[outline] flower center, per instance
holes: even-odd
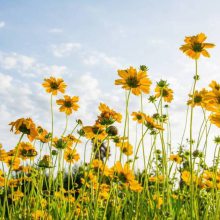
[[[30,128],[29,130],[25,124],[23,124],[19,127],[19,131],[25,134],[29,135],[30,133]]]
[[[71,108],[72,106],[72,105],[71,101],[65,101],[64,106],[68,108]]]
[[[55,90],[57,90],[59,86],[58,85],[57,83],[53,82],[51,82],[50,85],[51,88]]]
[[[194,102],[196,103],[200,103],[202,101],[202,97],[201,96],[198,96],[194,97]]]
[[[139,82],[136,76],[132,76],[134,77],[128,77],[126,80],[127,85],[131,88],[137,88],[139,86]]]
[[[195,43],[192,45],[193,51],[197,52],[201,52],[203,48],[201,43]]]

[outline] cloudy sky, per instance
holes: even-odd
[[[184,125],[185,104],[192,82],[192,77],[194,73],[194,62],[182,54],[178,48],[183,42],[185,36],[204,32],[208,37],[208,42],[215,43],[217,47],[211,51],[211,59],[199,59],[199,74],[201,78],[198,84],[198,88],[207,87],[211,80],[220,81],[220,52],[219,48],[220,42],[220,4],[218,0],[207,1],[203,0],[195,1],[188,0],[180,1],[176,0],[158,1],[153,0],[127,1],[112,0],[108,1],[99,0],[69,1],[44,0],[14,1],[0,0],[0,79],[1,83],[0,90],[0,142],[8,149],[14,146],[18,137],[10,133],[8,123],[22,117],[32,117],[37,124],[50,128],[49,97],[41,86],[43,79],[52,75],[63,77],[69,86],[67,92],[68,94],[80,96],[80,111],[71,117],[71,124],[77,118],[81,118],[88,124],[92,124],[95,119],[99,102],[105,102],[111,107],[120,112],[124,112],[124,92],[118,87],[114,86],[114,81],[117,77],[117,70],[133,66],[137,67],[142,64],[149,66],[149,76],[155,82],[161,79],[166,79],[175,92],[175,99],[170,108],[174,142],[173,148],[176,148],[181,136],[179,131]],[[65,116],[56,110],[55,115],[57,135],[63,129]],[[131,110],[139,110],[139,103],[133,95]],[[145,111],[153,112],[145,98]],[[196,111],[196,124],[201,121],[200,112]],[[210,132],[212,140],[218,130],[214,129]]]

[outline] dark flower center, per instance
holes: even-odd
[[[200,103],[202,101],[202,97],[200,96],[195,96],[194,99],[195,104],[196,103]]]
[[[201,43],[194,43],[192,46],[194,52],[201,52],[203,48]]]
[[[23,124],[19,127],[19,131],[25,134],[29,135],[30,133],[30,129],[27,128],[25,124]]]
[[[139,86],[139,82],[137,78],[138,77],[133,76],[135,77],[128,77],[126,80],[127,85],[131,88],[137,88]]]
[[[68,108],[71,108],[72,106],[72,105],[71,101],[65,101],[64,106]]]
[[[138,115],[136,116],[138,120],[141,120],[142,118],[142,116],[140,115]]]
[[[169,93],[166,89],[163,89],[162,92],[162,97],[168,97]]]
[[[55,90],[57,90],[59,87],[57,83],[53,82],[51,82],[50,85],[51,88]]]

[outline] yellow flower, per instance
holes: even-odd
[[[216,114],[211,114],[209,117],[210,122],[220,128],[220,113],[214,113]]]
[[[64,99],[60,99],[55,102],[59,105],[61,105],[60,109],[59,107],[60,112],[65,112],[67,116],[68,115],[72,114],[73,111],[77,111],[79,107],[80,106],[76,103],[79,101],[79,97],[75,96],[74,95],[71,99],[71,97],[67,95],[64,95]]]
[[[152,83],[150,79],[147,76],[147,71],[139,70],[137,73],[137,70],[135,68],[131,67],[128,69],[122,70],[118,70],[118,75],[123,79],[119,79],[115,80],[115,85],[122,85],[122,88],[126,90],[131,90],[132,93],[137,96],[141,94],[141,92],[148,94],[150,91],[150,87]]]
[[[8,167],[12,167],[12,170],[17,170],[19,167],[20,163],[20,159],[16,157],[16,158],[13,156],[9,156],[5,159],[5,163],[6,163]]]
[[[80,158],[79,154],[77,153],[75,149],[71,150],[72,149],[67,148],[64,153],[64,158],[66,161],[66,162],[70,163],[74,163],[74,162],[79,160]]]
[[[182,162],[182,157],[178,156],[180,155],[175,155],[174,154],[170,155],[170,158],[168,158],[172,161],[174,161],[179,164]]]
[[[196,60],[199,59],[201,54],[206,57],[210,57],[210,55],[206,49],[211,48],[213,48],[215,45],[211,43],[204,43],[207,37],[206,36],[204,33],[201,33],[194,36],[185,37],[185,40],[184,40],[186,44],[182,45],[180,48],[181,51],[191,58]]]
[[[4,161],[7,157],[8,156],[5,150],[4,149],[0,149],[0,161]]]
[[[85,133],[86,138],[91,139],[96,138],[94,139],[101,140],[102,140],[106,138],[107,136],[107,134],[104,127],[103,126],[99,124],[96,124],[92,126],[85,126],[84,125],[83,130]]]
[[[36,155],[37,157],[37,152],[32,144],[27,142],[21,142],[18,146],[18,156],[24,160],[29,159],[33,159]]]
[[[109,108],[106,104],[102,103],[100,103],[99,108],[100,112],[101,110],[101,115],[99,116],[98,117],[97,123],[100,123],[102,125],[108,125],[112,124],[116,121],[120,123],[122,118],[122,115],[119,113],[118,113],[112,109]]]
[[[146,114],[142,112],[138,111],[140,112],[133,112],[131,115],[133,116],[133,120],[136,121],[141,124],[142,123],[144,123],[146,116]]]
[[[207,103],[205,101],[206,95],[207,97],[208,91],[206,89],[202,89],[202,90],[198,92],[199,91],[195,91],[194,95],[189,95],[190,99],[191,98],[193,99],[188,100],[187,104],[193,107],[198,106],[205,107]]]
[[[133,154],[133,148],[131,144],[127,141],[126,142],[122,142],[117,144],[117,146],[119,146],[121,150],[125,155],[129,156]]]
[[[13,131],[15,127],[15,135],[16,134],[17,134],[21,133],[26,134],[29,140],[32,141],[37,137],[38,133],[35,125],[31,118],[23,119],[25,118],[21,118],[15,121],[16,122],[11,122],[9,125],[13,126],[11,127],[11,131]]]
[[[156,92],[155,96],[158,98],[161,97],[163,98],[165,102],[169,102],[170,103],[173,99],[173,90],[167,87],[170,85],[165,81],[164,80],[160,80],[157,84],[156,88],[155,89],[155,94]]]
[[[37,127],[38,133],[38,137],[37,135],[36,139],[41,141],[43,143],[48,143],[50,140],[50,134],[46,131],[48,130],[43,129],[43,128],[39,126]]]
[[[58,92],[64,93],[67,86],[64,82],[63,79],[59,78],[51,77],[47,79],[44,79],[44,83],[43,81],[42,85],[46,90],[46,92],[51,93],[53,94],[51,95],[57,95]]]
[[[11,195],[10,193],[9,198],[10,198],[14,201],[17,201],[21,199],[24,195],[21,191],[17,190],[18,191],[14,191]]]
[[[152,130],[153,129],[161,130],[164,130],[162,126],[156,123],[155,120],[151,117],[149,116],[147,116],[145,117],[147,129],[148,128]]]
[[[191,173],[189,171],[185,170],[181,173],[181,177],[184,182],[188,185],[190,185],[191,181]],[[192,181],[195,182],[196,182],[197,179],[195,175],[193,173],[192,177]]]
[[[159,196],[155,194],[153,197],[153,199],[156,203],[156,207],[159,208],[162,206],[163,202],[163,201],[162,197]]]

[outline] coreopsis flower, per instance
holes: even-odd
[[[220,92],[219,85],[216,81],[212,81],[210,85],[208,86],[212,88],[212,90],[207,93],[205,97],[205,102],[206,100],[207,105],[205,106],[206,110],[214,112],[220,112]]]
[[[20,163],[20,159],[17,157],[12,156],[8,156],[4,161],[7,165],[7,166],[12,168],[12,170],[18,170],[19,168]]]
[[[35,139],[38,134],[36,127],[32,119],[31,118],[23,119],[25,118],[21,118],[15,121],[16,122],[11,122],[9,125],[13,126],[11,127],[11,131],[14,131],[15,129],[15,134],[17,134],[21,133],[26,134],[29,140],[32,141]]]
[[[163,198],[162,197],[155,194],[153,197],[153,199],[156,203],[156,206],[158,209],[162,206],[163,202]]]
[[[157,98],[161,97],[163,98],[165,102],[169,102],[170,103],[173,99],[173,90],[168,87],[169,85],[166,81],[162,80],[161,79],[158,83],[157,81],[157,85],[155,89],[155,94],[156,92],[155,97]]]
[[[189,171],[185,170],[181,173],[181,179],[188,185],[190,185],[191,181],[191,173]],[[195,182],[197,178],[196,177],[194,173],[192,176],[192,181]]]
[[[59,138],[55,137],[54,139],[53,137],[53,141],[52,146],[58,149],[64,149],[68,147],[69,146],[70,148],[69,143],[70,145],[68,138],[62,137],[63,138]]]
[[[131,115],[133,116],[133,120],[136,121],[141,124],[145,122],[146,114],[142,112],[138,111],[140,112],[133,112]]]
[[[18,191],[14,191],[11,195],[10,193],[9,198],[13,199],[11,200],[13,201],[17,201],[21,199],[23,196],[24,198],[24,195],[21,191],[17,190]]]
[[[44,154],[43,159],[40,160],[38,164],[39,167],[46,168],[52,168],[53,166],[52,165],[52,161],[49,155],[45,155]]]
[[[82,128],[85,133],[86,138],[91,139],[102,140],[106,138],[107,136],[106,130],[105,130],[104,126],[101,125],[96,123],[95,125],[91,126],[85,126]]]
[[[68,148],[67,148],[64,153],[64,158],[66,161],[66,162],[71,164],[79,160],[80,158],[79,154],[78,154],[74,148],[73,150]]]
[[[117,178],[123,183],[128,183],[134,180],[135,180],[134,174],[133,173],[131,169],[130,168],[129,164],[126,163],[123,168],[123,166],[122,166],[121,162],[117,161],[113,167],[111,169],[111,175],[109,176],[114,177],[116,175]]]
[[[174,154],[170,155],[170,159],[169,157],[170,160],[175,162],[179,164],[182,162],[182,157],[178,156],[180,155],[175,155]]]
[[[32,219],[35,220],[39,220],[43,219],[48,220],[52,220],[52,216],[45,211],[41,210],[38,210],[34,211],[31,215]]]
[[[60,112],[65,112],[67,116],[68,115],[71,115],[73,111],[77,111],[79,107],[78,103],[79,99],[79,97],[75,96],[71,97],[67,95],[64,95],[64,99],[60,99],[55,102],[62,107],[59,108]]]
[[[99,109],[101,112],[100,116],[98,116],[97,124],[98,123],[100,123],[102,125],[110,125],[114,123],[115,121],[120,123],[122,118],[122,115],[119,113],[118,113],[112,109],[108,108],[110,107],[103,103],[100,103],[99,108]]]
[[[37,152],[35,148],[31,143],[25,142],[20,142],[18,146],[18,156],[24,160],[29,159],[34,159],[35,156],[37,156]]]
[[[122,152],[123,153],[128,156],[132,155],[133,153],[133,148],[131,144],[127,141],[126,142],[122,142],[117,144],[117,146],[119,146]]]
[[[200,58],[200,55],[202,55],[206,57],[210,57],[210,55],[206,49],[213,48],[215,45],[211,43],[204,43],[207,37],[206,36],[204,33],[201,33],[194,36],[191,36],[185,37],[185,41],[184,39],[185,44],[180,47],[179,49],[184,53],[191,58],[196,60]]]
[[[210,115],[209,118],[210,122],[220,128],[220,111],[219,113],[215,113]]]
[[[192,99],[188,100],[187,104],[193,107],[197,106],[206,107],[207,103],[206,100],[205,102],[208,92],[206,89],[202,89],[201,91],[197,91],[197,89],[194,94],[195,95],[191,95],[191,94],[188,96]]]
[[[5,181],[4,174],[2,170],[0,170],[0,187],[3,187],[5,185]]]
[[[45,89],[47,93],[51,93],[53,95],[57,95],[58,92],[64,93],[67,86],[64,82],[63,79],[59,78],[51,77],[43,80],[45,81],[42,84],[42,85]]]
[[[126,90],[130,90],[133,94],[138,96],[139,95],[143,92],[143,93],[148,94],[150,91],[150,87],[152,83],[150,79],[148,78],[147,74],[147,70],[141,70],[141,68],[138,72],[135,68],[131,67],[128,69],[122,70],[118,70],[118,75],[123,79],[119,79],[115,80],[115,85],[122,85],[122,88]]]
[[[38,133],[38,134],[36,138],[38,140],[42,142],[43,143],[48,143],[50,140],[50,133],[46,132],[48,131],[44,129],[43,128],[39,126],[37,127]]]
[[[74,135],[70,134],[66,136],[66,138],[71,144],[76,143],[82,143],[80,139],[77,139]]]
[[[145,124],[147,128],[151,130],[154,129],[160,130],[164,130],[163,127],[156,122],[155,121],[153,118],[147,115],[145,118]]]
[[[0,149],[0,161],[4,161],[7,157],[8,156],[7,153],[4,149]]]

